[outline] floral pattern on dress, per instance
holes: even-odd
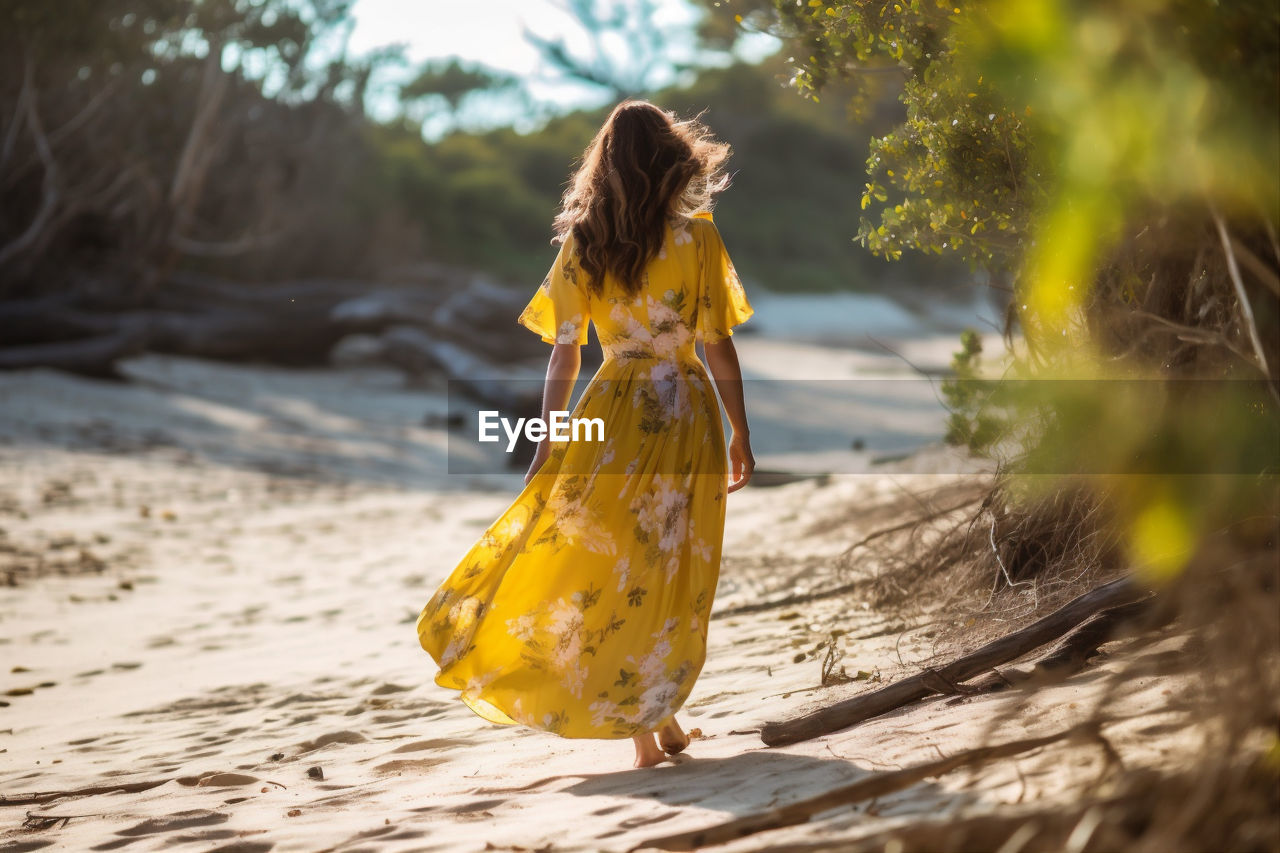
[[[628,295],[607,278],[603,294],[589,294],[570,238],[518,320],[550,343],[585,343],[589,325],[594,324],[606,358],[571,414],[605,421],[605,442],[556,442],[545,464],[503,514],[484,532],[422,610],[417,626],[420,643],[438,663],[437,684],[460,691],[462,701],[484,719],[503,724],[521,724],[567,737],[623,738],[655,729],[684,705],[705,659],[708,622],[719,570],[727,480],[724,434],[714,387],[695,351],[696,341],[720,341],[752,313],[714,224],[701,218],[672,223],[659,256],[647,267],[639,293]]]

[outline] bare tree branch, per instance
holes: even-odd
[[[1175,322],[1164,317],[1141,309],[1132,309],[1129,313],[1133,316],[1147,320],[1160,327],[1164,331],[1173,334],[1180,340],[1187,343],[1221,347],[1255,368],[1259,367],[1253,354],[1236,346],[1222,333],[1208,328],[1196,327]],[[1115,358],[1122,358],[1134,349],[1139,341],[1135,341],[1135,345],[1129,347]]]
[[[83,107],[70,119],[53,131],[47,134],[48,143],[51,149],[55,148],[66,138],[80,129],[120,86],[121,80],[118,78],[110,81]],[[3,185],[12,186],[31,168],[41,163],[37,153],[18,163],[4,178]],[[0,167],[4,161],[0,158]]]
[[[15,240],[0,248],[0,267],[4,266],[36,244],[55,215],[60,197],[58,186],[60,174],[39,116],[36,95],[33,89],[27,97],[25,105],[26,120],[37,152],[45,170],[42,186],[42,198],[40,207],[26,230]],[[26,61],[29,66],[34,63],[29,54]]]
[[[25,59],[23,66],[23,82],[15,106],[13,121],[7,129],[3,147],[0,151],[0,171],[7,164],[12,155],[24,121],[24,115],[27,105],[27,100],[32,96],[34,85],[34,62],[29,54]]]
[[[49,135],[50,145],[56,145],[68,136],[80,129],[120,86],[122,78],[116,78],[111,80],[97,93],[90,100],[79,112]]]
[[[169,202],[174,212],[174,231],[185,230],[198,202],[206,175],[216,149],[215,143],[211,138],[213,124],[229,85],[229,76],[221,70],[221,46],[214,42],[209,48],[194,116],[170,186]]]
[[[592,45],[587,56],[579,56],[571,52],[563,40],[544,37],[524,27],[524,39],[538,49],[544,59],[565,76],[606,89],[616,98],[639,96],[651,88],[653,70],[665,64],[681,67],[663,57],[670,40],[670,31],[653,24],[657,6],[650,0],[638,0],[632,5],[613,4],[611,14],[596,0],[567,0],[556,5],[576,20]],[[607,36],[615,36],[625,49],[620,56],[618,45],[607,43]]]
[[[523,31],[524,38],[538,50],[546,60],[567,76],[608,90],[617,98],[625,97],[627,93],[626,87],[612,77],[608,71],[591,65],[571,55],[563,41],[547,39],[533,32],[526,27]]]
[[[1272,251],[1277,263],[1280,263],[1280,241],[1277,237],[1276,231],[1267,215],[1264,212],[1261,218],[1267,234]]]
[[[1273,393],[1280,397],[1275,387],[1275,379],[1272,375],[1250,302],[1241,277],[1235,254],[1232,248],[1232,239],[1221,216],[1216,209],[1210,209],[1226,256],[1228,271],[1236,293],[1242,320],[1248,332],[1257,361],[1263,373],[1270,381]]]
[[[170,246],[187,255],[210,258],[224,258],[242,255],[255,250],[267,247],[279,241],[283,234],[279,233],[258,236],[247,234],[233,241],[217,242],[198,241],[175,233],[168,238]]]
[[[1246,246],[1236,238],[1231,237],[1231,246],[1241,263],[1247,268],[1265,285],[1276,295],[1280,297],[1280,277],[1275,270],[1269,267]]]

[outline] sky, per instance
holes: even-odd
[[[352,11],[356,22],[349,47],[355,55],[396,43],[404,44],[408,58],[413,64],[455,58],[517,75],[535,104],[530,105],[509,97],[473,104],[468,120],[478,125],[512,124],[522,131],[536,126],[547,113],[602,105],[608,96],[598,88],[559,78],[524,36],[525,27],[545,38],[562,38],[573,53],[589,51],[590,41],[560,0],[357,0]],[[694,59],[692,31],[700,13],[683,0],[656,0],[657,12],[652,25],[669,32],[670,55],[677,60]],[[741,44],[737,54],[747,59],[758,59],[777,49],[777,41],[765,35],[753,35]],[[660,68],[654,75],[661,86],[675,81],[675,71]],[[448,123],[428,120],[425,131],[428,136],[437,135]],[[625,45],[615,45],[621,55],[625,55]],[[381,109],[392,110],[389,99]],[[381,110],[374,100],[373,112]]]

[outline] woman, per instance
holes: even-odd
[[[594,323],[606,357],[571,416],[604,420],[605,439],[540,442],[520,496],[484,534],[426,606],[417,624],[421,644],[441,666],[436,683],[460,691],[463,702],[488,721],[527,725],[572,738],[634,738],[637,767],[653,766],[685,748],[689,740],[675,719],[704,663],[708,621],[719,570],[726,494],[745,486],[754,468],[732,328],[752,313],[709,212],[714,195],[728,184],[721,168],[730,151],[695,121],[680,121],[649,103],[628,100],[615,108],[587,150],[555,222],[560,255],[518,321],[554,345],[545,382],[542,419],[566,407],[578,372],[589,321]],[[694,346],[700,340],[733,431],[727,450],[734,479],[729,483],[720,407]]]

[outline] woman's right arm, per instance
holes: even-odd
[[[556,343],[550,356],[544,386],[541,416],[544,423],[551,423],[551,412],[566,410],[581,366],[580,346],[575,343]],[[550,455],[550,439],[545,436],[537,445],[535,455],[525,476],[524,481],[527,486]]]
[[[747,422],[740,364],[731,338],[727,337],[719,341],[704,343],[704,352],[732,430],[729,451],[731,474],[728,492],[734,492],[747,484],[754,470],[755,462],[750,445],[749,428]]]

